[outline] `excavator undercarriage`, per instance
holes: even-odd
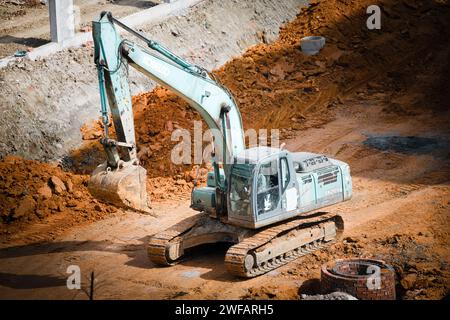
[[[167,266],[175,264],[182,261],[185,251],[201,244],[220,242],[228,242],[233,244],[228,250],[225,256],[225,265],[228,272],[239,277],[250,278],[266,273],[292,261],[301,256],[327,246],[339,240],[343,234],[344,225],[341,216],[321,212],[304,216],[300,216],[260,230],[253,230],[226,224],[205,214],[201,214],[183,221],[164,231],[153,236],[148,244],[148,255],[151,261],[158,265]]]

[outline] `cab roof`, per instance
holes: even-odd
[[[262,146],[258,147],[255,147],[243,150],[241,153],[236,156],[237,162],[238,163],[249,163],[256,164],[261,160],[265,158],[275,154],[279,154],[282,150],[278,148],[274,148]]]

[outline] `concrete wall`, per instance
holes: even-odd
[[[82,124],[99,116],[100,105],[96,72],[92,56],[93,48],[89,46],[64,50],[45,58],[34,61],[24,60],[15,62],[0,70],[0,158],[11,153],[34,159],[51,160],[61,158],[71,149],[78,146],[82,142],[79,130]],[[153,39],[160,42],[179,55],[209,69],[217,68],[233,57],[239,55],[249,47],[261,41],[261,34],[265,34],[266,41],[273,41],[278,35],[279,28],[282,24],[295,18],[299,7],[305,4],[306,0],[227,0],[205,0],[190,8],[162,20],[143,25],[140,29]],[[130,68],[130,83],[133,94],[151,89],[155,85],[149,79]]]

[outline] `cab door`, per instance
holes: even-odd
[[[254,181],[256,194],[254,205],[256,216],[256,220],[259,221],[269,218],[278,214],[281,212],[281,193],[280,178],[279,157],[271,157],[264,160],[259,164]]]

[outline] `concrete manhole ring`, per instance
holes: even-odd
[[[345,292],[359,299],[368,300],[395,300],[395,273],[393,268],[381,260],[367,259],[340,259],[323,265],[321,271],[321,288],[324,293],[339,291]]]

